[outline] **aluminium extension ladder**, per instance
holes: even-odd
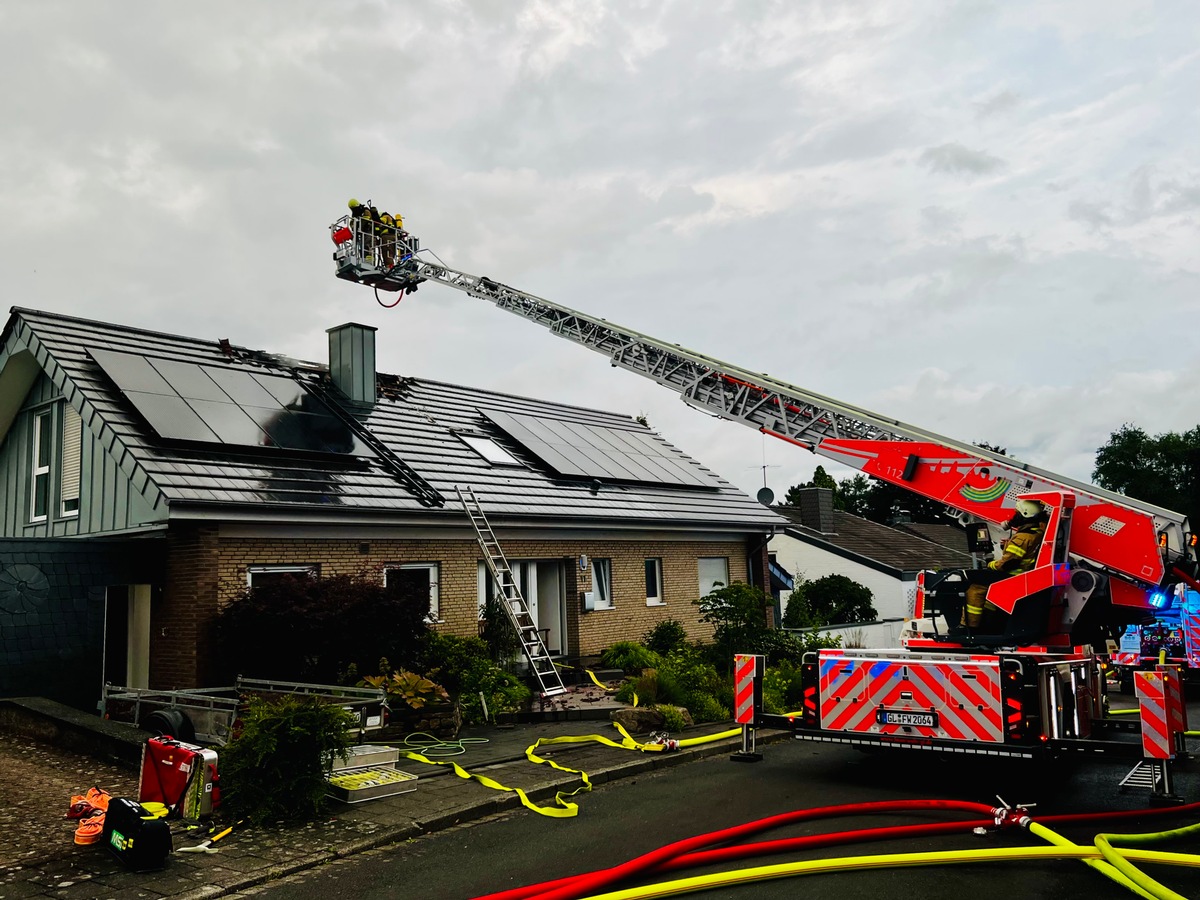
[[[456,491],[476,533],[486,564],[503,596],[503,606],[515,629],[531,669],[539,685],[541,698],[563,694],[567,691],[552,660],[499,543],[472,489],[456,486]]]

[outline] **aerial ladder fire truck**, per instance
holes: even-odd
[[[789,717],[766,714],[761,709],[762,657],[738,657],[734,714],[751,738],[744,751],[753,756],[752,729],[779,726],[804,739],[871,747],[895,747],[1007,757],[1141,751],[1131,732],[1164,746],[1160,760],[1186,752],[1183,700],[1171,673],[1150,672],[1148,702],[1164,708],[1165,734],[1147,734],[1145,712],[1139,721],[1106,716],[1104,674],[1096,651],[1128,627],[1152,621],[1162,596],[1179,585],[1200,590],[1195,535],[1185,516],[805,389],[562,306],[497,281],[452,269],[403,230],[380,234],[379,228],[347,215],[331,225],[337,277],[373,287],[378,301],[389,307],[427,282],[454,288],[535,323],[679,394],[684,403],[710,415],[738,422],[866,474],[940,502],[967,527],[971,550],[985,553],[1013,517],[1018,500],[1038,500],[1049,515],[1033,568],[989,585],[986,599],[1007,614],[992,634],[957,629],[966,594],[966,572],[926,572],[919,575],[913,621],[921,624],[898,649],[826,649],[810,654],[803,664],[804,708]],[[383,303],[380,292],[400,292],[395,302]]]

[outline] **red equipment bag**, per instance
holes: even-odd
[[[219,805],[217,754],[215,750],[175,740],[169,735],[148,739],[143,748],[138,797],[140,802],[160,802],[167,806],[171,815],[194,821],[207,816]]]

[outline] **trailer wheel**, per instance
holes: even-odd
[[[142,729],[158,736],[168,735],[180,741],[187,743],[195,741],[195,729],[188,716],[179,707],[167,707],[162,709],[156,710],[144,715],[139,725]]]

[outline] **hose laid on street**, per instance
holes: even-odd
[[[682,851],[653,867],[653,873],[658,874],[699,865],[706,865],[788,851],[807,850],[850,843],[899,838],[909,838],[970,831],[980,828],[996,828],[998,810],[976,803],[989,816],[983,819],[940,823],[925,823],[865,829],[759,842],[754,844]],[[846,814],[883,813],[910,810],[913,803],[926,805],[931,801],[882,801],[874,804],[839,806],[799,811],[768,818],[736,827],[747,835],[794,821],[835,817]],[[1040,821],[1062,825],[1186,814],[1200,811],[1200,802],[1181,806],[1107,812],[1066,814],[1043,817]],[[592,872],[575,875],[486,895],[476,900],[522,900],[555,896],[555,891],[570,889],[572,893],[561,896],[580,897],[579,883]],[[727,830],[689,839],[709,845],[729,839]],[[1007,816],[1001,824],[1012,825],[1018,822]],[[903,805],[903,810],[896,809],[897,804]]]
[[[1128,862],[1129,850],[1116,850],[1113,844],[1134,845],[1155,843],[1182,837],[1192,837],[1200,832],[1200,823],[1160,833],[1133,834],[1098,834],[1094,840],[1095,846],[1099,848],[1105,859],[1135,883],[1159,900],[1188,900],[1181,895],[1161,884]]]
[[[1076,858],[1091,861],[1102,856],[1097,847],[1026,847],[985,850],[946,851],[862,856],[788,863],[711,874],[582,897],[575,895],[578,900],[648,900],[726,886],[792,876],[872,869],[915,866],[982,863],[1004,861],[1033,861]],[[1145,862],[1200,867],[1200,857],[1188,854],[1165,853],[1150,851],[1129,851],[1128,856]]]

